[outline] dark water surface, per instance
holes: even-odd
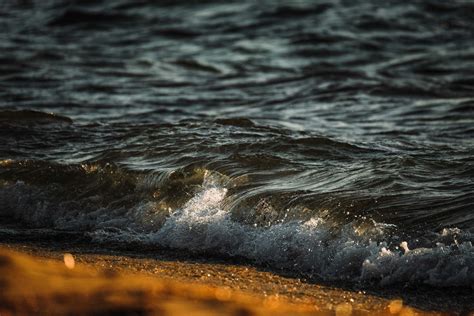
[[[244,1],[228,2],[196,1],[4,1],[0,3],[0,215],[33,227],[83,232],[106,247],[110,243],[136,243],[228,257],[245,257],[256,263],[312,275],[323,280],[382,285],[474,286],[474,53],[474,1]]]

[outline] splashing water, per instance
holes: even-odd
[[[221,255],[246,257],[259,263],[306,273],[324,280],[374,283],[384,286],[396,284],[425,284],[435,286],[471,286],[474,280],[474,276],[471,272],[474,268],[474,248],[471,241],[473,237],[469,234],[463,237],[470,240],[462,243],[447,245],[439,242],[433,248],[420,248],[409,250],[406,241],[402,242],[401,249],[389,250],[390,236],[385,230],[389,225],[374,223],[372,230],[365,230],[362,235],[353,224],[348,224],[335,233],[330,224],[321,218],[314,217],[306,221],[292,221],[273,225],[269,227],[253,227],[233,221],[230,212],[223,208],[227,189],[220,186],[213,176],[206,173],[202,189],[181,208],[173,212],[160,229],[156,232],[145,234],[135,234],[128,232],[111,233],[103,231],[97,231],[92,234],[96,240],[104,242],[124,242],[137,241],[147,244],[186,250],[199,253],[206,252]],[[451,234],[445,229],[444,235]],[[458,230],[456,234],[465,234]]]

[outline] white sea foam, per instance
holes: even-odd
[[[439,242],[435,247],[409,249],[406,240],[400,244],[401,249],[389,250],[383,236],[384,224],[375,224],[373,229],[360,232],[351,224],[347,224],[335,233],[323,219],[315,217],[307,221],[292,221],[267,227],[254,227],[236,222],[231,219],[231,214],[221,206],[227,190],[220,186],[210,176],[205,179],[202,190],[180,209],[174,211],[161,228],[155,232],[144,234],[136,234],[128,232],[112,233],[101,230],[95,231],[92,236],[100,241],[134,240],[149,244],[197,252],[210,252],[222,255],[246,257],[256,262],[315,275],[325,280],[342,280],[383,285],[402,284],[426,284],[434,286],[461,286],[474,287],[474,248],[471,241],[473,236],[464,236],[467,241],[448,245]],[[444,230],[441,235],[450,235],[450,230]],[[462,234],[461,230],[452,230],[451,233]]]
[[[226,256],[241,256],[259,263],[298,272],[311,274],[326,280],[331,280],[379,284],[384,286],[396,284],[426,284],[434,286],[453,286],[474,287],[474,250],[472,233],[453,228],[447,229],[431,236],[433,246],[424,248],[409,247],[410,241],[398,241],[395,248],[386,230],[393,230],[393,226],[375,222],[371,227],[362,229],[350,223],[336,229],[326,220],[317,216],[305,221],[289,221],[265,227],[256,227],[240,223],[232,219],[230,212],[222,206],[227,190],[208,172],[200,191],[181,208],[174,210],[167,218],[160,214],[161,225],[153,225],[153,203],[148,201],[131,209],[98,209],[93,212],[77,212],[67,208],[50,205],[42,193],[20,182],[0,190],[1,213],[31,222],[62,229],[85,230],[98,242],[134,242],[201,253],[210,253]]]

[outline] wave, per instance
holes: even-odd
[[[424,284],[443,287],[454,286],[463,286],[468,287],[474,285],[474,248],[472,244],[474,237],[471,233],[455,229],[444,229],[441,233],[431,236],[434,247],[409,249],[410,241],[399,240],[397,245],[397,238],[390,237],[389,231],[397,228],[390,225],[373,222],[360,225],[349,223],[334,231],[334,227],[326,219],[314,217],[306,221],[292,221],[276,224],[266,228],[246,225],[233,221],[231,214],[222,207],[227,191],[209,174],[203,184],[202,190],[198,193],[181,208],[174,211],[158,231],[145,234],[136,234],[124,231],[114,232],[99,230],[90,234],[95,239],[102,242],[135,241],[146,244],[185,250],[197,253],[211,253],[228,256],[240,256],[253,260],[258,263],[299,272],[328,281],[348,281],[385,286],[397,284],[408,285]],[[450,238],[455,241],[446,243]]]
[[[20,181],[3,182],[0,187],[0,201],[4,206],[1,214],[15,217],[30,224],[64,230],[81,231],[96,241],[105,244],[136,243],[149,247],[162,247],[187,250],[191,253],[210,253],[221,256],[246,258],[258,263],[327,281],[341,281],[382,286],[402,285],[406,286],[424,284],[437,287],[461,286],[470,288],[474,283],[474,233],[454,228],[446,228],[437,233],[427,233],[422,235],[424,246],[418,246],[420,241],[403,238],[399,227],[369,219],[362,221],[353,220],[345,223],[340,223],[322,213],[302,219],[277,220],[268,225],[258,225],[258,217],[253,217],[254,223],[236,220],[235,215],[228,206],[229,190],[239,183],[218,173],[203,169],[187,169],[151,177],[138,174],[123,174],[114,166],[101,167],[93,165],[70,168],[72,173],[81,171],[86,178],[88,173],[96,177],[96,185],[89,187],[92,192],[85,194],[82,200],[70,201],[63,196],[55,202],[51,195],[57,188],[47,193],[46,189]],[[262,207],[263,220],[267,220],[273,210]],[[127,181],[134,184],[129,188],[130,195],[124,194]],[[120,188],[121,199],[112,194]],[[12,164],[4,161],[1,165]]]
[[[80,25],[89,27],[96,26],[105,26],[107,25],[112,26],[118,23],[130,23],[131,19],[133,21],[135,17],[121,14],[116,12],[113,13],[97,12],[82,10],[71,8],[73,9],[68,9],[63,13],[60,16],[56,17],[48,23],[48,26],[53,27],[61,27],[75,25]]]
[[[72,124],[73,122],[71,118],[65,116],[59,115],[52,113],[47,113],[39,111],[31,110],[2,110],[0,113],[0,125],[5,123],[10,124]]]

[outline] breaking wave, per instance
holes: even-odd
[[[85,212],[86,201],[81,201],[81,206],[74,211],[73,202],[64,203],[64,196],[59,204],[45,198],[44,192],[23,182],[4,184],[0,192],[0,201],[5,207],[2,215],[15,216],[32,225],[48,225],[56,229],[82,231],[100,243],[136,243],[148,246],[181,249],[194,253],[206,253],[220,256],[248,258],[258,264],[263,264],[326,281],[338,281],[357,282],[364,285],[373,284],[380,286],[424,284],[439,287],[461,286],[470,288],[474,282],[474,236],[471,232],[453,228],[442,229],[439,233],[430,233],[412,240],[397,236],[397,226],[373,221],[354,221],[336,225],[329,217],[313,216],[305,220],[290,219],[261,226],[255,216],[245,222],[237,221],[228,206],[228,190],[223,183],[231,183],[218,173],[200,169],[195,171],[187,180],[175,178],[182,185],[198,186],[191,197],[181,199],[183,205],[163,206],[163,201],[141,201],[136,198],[135,204],[125,207],[122,199],[120,206],[110,204],[98,207],[100,197],[92,195],[88,198],[94,205],[94,211]],[[81,166],[87,173],[95,167]],[[124,175],[113,175],[118,179]],[[249,220],[255,220],[254,224],[249,224]],[[175,192],[175,199],[180,194]],[[11,213],[5,214],[5,209]]]

